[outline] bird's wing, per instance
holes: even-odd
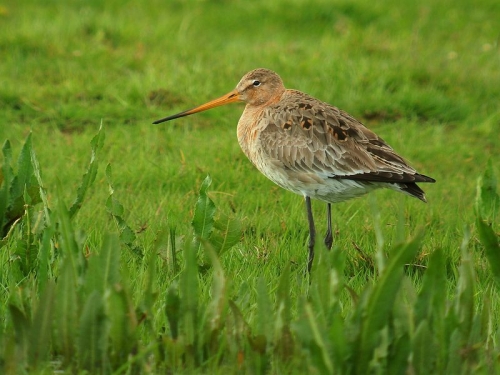
[[[411,167],[388,145],[379,137],[347,113],[298,91],[288,90],[280,102],[267,108],[260,117],[259,122],[264,129],[260,134],[260,143],[267,156],[279,161],[286,169],[306,173],[314,173],[325,178],[339,178],[378,182],[416,182],[433,180],[428,177],[419,174]]]

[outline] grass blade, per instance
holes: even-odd
[[[78,357],[81,368],[88,370],[91,373],[95,373],[102,372],[98,370],[106,367],[107,349],[107,341],[108,335],[102,295],[99,291],[94,291],[88,297],[83,308],[79,323]]]
[[[25,365],[27,360],[29,344],[30,344],[28,337],[32,326],[31,322],[24,312],[20,308],[14,304],[10,303],[8,307],[10,317],[12,321],[14,332],[15,341],[17,348],[16,360],[20,363],[21,366]]]
[[[7,216],[7,212],[10,200],[10,191],[13,175],[13,171],[11,166],[12,156],[12,151],[10,141],[6,140],[3,146],[2,151],[4,159],[4,162],[1,169],[2,173],[0,183],[0,234],[2,239],[8,231],[8,228],[4,228],[4,227],[10,219]]]
[[[491,274],[498,288],[500,289],[500,242],[499,238],[494,231],[482,218],[478,217],[476,221],[479,237],[481,242],[484,247],[485,254],[488,260],[491,270]]]
[[[483,175],[479,178],[477,184],[476,205],[476,214],[489,223],[494,223],[500,208],[500,197],[497,192],[497,182],[493,167],[492,160],[490,159],[485,170]]]
[[[70,264],[70,260],[66,258],[62,264],[61,271],[59,275],[56,290],[55,312],[54,313],[55,325],[54,346],[58,352],[62,354],[65,362],[71,362],[75,355],[76,345],[76,340],[78,329],[78,315],[80,303],[77,276]]]
[[[190,365],[198,364],[199,354],[197,350],[199,341],[199,310],[198,312],[199,294],[198,265],[197,260],[197,248],[191,243],[186,242],[184,245],[184,268],[180,275],[179,289],[180,293],[181,303],[182,328],[184,329],[186,347],[188,348],[188,355],[187,360]]]
[[[120,278],[119,268],[120,264],[120,249],[118,239],[115,235],[109,235],[104,235],[104,239],[99,254],[91,256],[88,262],[88,268],[86,274],[85,286],[89,294],[93,291],[96,290],[104,294],[105,290],[111,290],[115,284],[119,282]]]
[[[448,360],[446,368],[445,374],[458,374],[462,373],[460,370],[462,366],[462,357],[460,354],[460,352],[462,345],[459,328],[456,328],[451,334],[449,339],[448,348]]]
[[[142,250],[137,246],[135,244],[136,236],[134,232],[122,217],[125,211],[123,206],[115,196],[114,193],[114,189],[112,179],[112,169],[109,163],[106,168],[106,177],[108,182],[110,194],[105,204],[108,212],[113,218],[118,228],[120,235],[120,241],[130,249],[134,255],[141,259],[142,259],[144,255]]]
[[[276,317],[274,330],[275,334],[275,347],[278,354],[283,358],[287,358],[292,355],[294,344],[293,337],[290,329],[291,313],[290,288],[290,265],[288,264],[282,272],[277,290],[276,305]]]
[[[472,327],[474,317],[475,291],[475,274],[471,256],[468,250],[468,246],[470,234],[467,230],[461,247],[462,257],[459,272],[459,277],[455,302],[455,313],[458,320],[462,341],[461,345],[465,345],[469,338]]]
[[[83,272],[83,267],[84,261],[82,252],[80,250],[75,237],[75,232],[69,216],[68,211],[62,199],[58,199],[57,208],[57,215],[59,226],[59,239],[62,253],[64,254],[64,258],[69,262],[68,264],[72,269],[75,277],[80,277]],[[60,186],[58,186],[58,196],[61,197]],[[78,280],[79,284],[82,280]]]
[[[136,354],[138,349],[138,343],[137,334],[138,322],[136,313],[136,309],[129,294],[129,289],[125,283],[118,283],[113,285],[104,297],[106,316],[107,323],[103,335],[109,334],[109,348],[108,353],[109,360],[115,369],[130,361],[132,355]]]
[[[387,323],[403,278],[403,267],[413,259],[419,249],[421,234],[411,241],[395,248],[391,257],[385,267],[383,273],[370,292],[365,303],[360,305],[361,311],[361,330],[357,344],[358,360],[356,365],[358,373],[368,373],[368,367],[374,351],[378,344],[381,331]]]
[[[318,326],[315,315],[309,303],[305,303],[305,313],[309,328],[312,334],[314,344],[314,350],[312,350],[313,356],[317,357],[316,363],[321,365],[319,367],[321,373],[326,373],[333,374],[333,364],[331,360],[331,355],[328,347],[323,337],[324,333],[323,327]]]
[[[2,219],[1,236],[3,237],[8,233],[11,226],[26,213],[28,206],[32,206],[40,202],[39,188],[34,175],[31,157],[32,147],[31,132],[26,139],[18,158],[17,165],[17,175],[15,175],[10,165],[12,158],[12,152],[10,146],[10,141],[5,143],[3,149],[5,160],[2,170],[3,173],[2,182],[3,187],[1,191],[3,203],[0,204],[0,213],[2,213]]]
[[[41,297],[35,313],[29,336],[29,340],[30,344],[29,349],[29,361],[34,368],[36,368],[48,359],[50,348],[50,344],[49,346],[52,330],[52,321],[54,302],[54,285],[49,283]]]
[[[264,337],[266,342],[272,342],[272,320],[269,318],[272,317],[272,313],[271,302],[269,297],[269,293],[267,289],[265,280],[262,276],[257,279],[257,283],[256,287],[257,291],[256,328],[256,334]]]
[[[33,173],[36,179],[39,189],[39,195],[43,204],[45,223],[48,227],[51,223],[50,216],[49,214],[50,210],[46,193],[43,182],[41,176],[41,171],[38,160],[35,153],[34,149],[31,149],[31,160],[33,167]]]
[[[213,230],[214,222],[214,217],[216,209],[215,205],[211,199],[207,196],[207,191],[212,181],[211,177],[207,176],[201,185],[197,202],[196,202],[192,225],[194,229],[196,246],[199,250],[200,246],[199,239],[208,239]]]
[[[241,222],[237,220],[233,220],[225,216],[223,216],[214,221],[214,228],[217,231],[213,231],[210,237],[210,241],[214,249],[218,252],[216,253],[220,256],[228,250],[239,242],[241,238]]]
[[[79,187],[78,186],[77,194],[73,203],[69,210],[70,219],[78,212],[81,207],[88,189],[92,184],[95,180],[97,174],[98,168],[98,163],[97,154],[101,149],[104,143],[105,135],[103,128],[102,121],[97,133],[92,139],[90,143],[91,145],[91,157],[89,165],[87,170],[82,177],[82,181]]]
[[[436,249],[430,257],[427,269],[424,276],[422,288],[419,294],[414,308],[415,318],[417,325],[422,321],[426,320],[433,321],[437,323],[444,318],[445,304],[446,300],[442,297],[446,294],[446,272],[444,255],[442,249]]]
[[[202,242],[206,252],[208,254],[212,267],[213,272],[212,273],[211,300],[205,312],[209,315],[207,319],[210,331],[214,333],[218,333],[223,325],[223,317],[226,309],[225,308],[227,303],[226,280],[222,267],[215,251],[208,242]]]
[[[484,248],[485,254],[488,260],[493,278],[498,288],[500,288],[500,237],[495,232],[493,228],[500,206],[500,198],[497,192],[497,188],[496,177],[493,170],[491,159],[482,177],[478,179],[476,199],[476,224],[480,241]]]
[[[172,339],[175,340],[177,339],[179,334],[180,312],[181,300],[179,294],[177,283],[172,283],[168,289],[166,298],[165,307],[165,312],[168,322]]]
[[[427,320],[423,320],[417,327],[412,342],[412,352],[413,354],[412,361],[416,374],[420,374],[425,375],[434,373],[434,368],[436,349],[436,342],[434,333],[431,331]]]

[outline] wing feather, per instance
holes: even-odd
[[[259,127],[264,128],[259,137],[264,153],[277,160],[287,169],[298,172],[315,173],[325,178],[349,179],[363,181],[404,183],[405,182],[434,182],[432,178],[419,174],[383,140],[347,113],[296,90],[287,90],[279,103],[266,109],[259,120]]]

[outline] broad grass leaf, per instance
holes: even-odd
[[[256,282],[256,296],[257,304],[253,321],[255,329],[251,332],[248,332],[248,339],[254,354],[251,359],[253,366],[253,373],[266,373],[270,365],[270,360],[269,349],[271,346],[273,338],[273,318],[272,306],[267,288],[265,279],[263,276],[259,276]]]
[[[91,145],[91,158],[87,170],[82,177],[82,181],[78,188],[76,197],[72,205],[69,210],[70,217],[72,217],[78,212],[82,205],[86,194],[89,188],[95,180],[97,174],[98,168],[98,163],[97,154],[101,149],[104,143],[105,135],[102,124],[102,121],[100,127],[97,133],[92,139],[90,143]]]
[[[333,310],[335,313],[330,317],[329,326],[325,327],[328,331],[330,341],[330,345],[334,367],[339,373],[346,373],[351,364],[346,361],[351,347],[349,345],[348,338],[345,331],[346,326],[341,310],[337,308]]]
[[[426,375],[434,373],[433,369],[434,369],[436,354],[436,347],[438,343],[436,339],[436,335],[432,332],[427,320],[422,320],[416,329],[412,339],[412,363],[416,374]]]
[[[246,337],[248,337],[248,330],[249,332],[248,324],[245,319],[241,311],[234,301],[230,300],[229,299],[228,303],[234,319],[233,335],[231,344],[236,345],[236,351],[243,352],[244,343],[243,342]]]
[[[477,215],[490,224],[494,222],[500,210],[500,197],[497,192],[497,182],[493,167],[492,160],[490,159],[485,170],[483,175],[479,178],[477,183],[476,206],[476,211]]]
[[[2,172],[0,184],[0,234],[3,239],[7,231],[3,229],[10,219],[7,216],[7,210],[9,205],[10,199],[10,194],[11,186],[13,175],[13,171],[11,165],[12,155],[12,151],[10,141],[6,140],[4,144],[2,149],[4,160],[1,172]]]
[[[496,176],[494,174],[491,159],[482,177],[478,180],[476,200],[476,225],[480,241],[484,248],[485,253],[491,268],[493,278],[498,288],[500,288],[500,238],[493,229],[498,212],[500,209],[500,199],[497,190]]]
[[[105,172],[109,188],[110,194],[106,201],[106,208],[108,212],[113,218],[118,228],[120,235],[120,241],[130,249],[134,255],[142,259],[144,255],[142,249],[135,245],[136,236],[134,232],[123,218],[125,210],[123,206],[115,196],[114,193],[114,189],[112,179],[112,168],[110,164],[108,164]]]
[[[116,236],[112,234],[107,234],[104,238],[104,240],[98,257],[100,261],[102,273],[103,285],[104,285],[110,288],[120,281],[120,273],[119,269],[120,265],[120,248]]]
[[[460,329],[456,328],[457,329],[453,330],[449,338],[449,342],[447,346],[448,348],[448,355],[446,369],[444,373],[447,374],[458,374],[463,373],[460,371],[462,367],[463,361],[462,357],[460,353],[462,347],[462,343]]]
[[[25,355],[28,351],[29,339],[28,339],[32,324],[28,317],[26,315],[19,307],[12,303],[9,303],[8,307],[9,315],[12,320],[14,331],[15,340],[18,347],[19,353],[23,354],[17,356],[17,360],[23,362],[26,360]]]
[[[488,260],[491,270],[491,274],[498,288],[500,288],[500,237],[493,231],[492,227],[487,224],[481,217],[478,217],[476,221],[478,232],[481,243],[484,247],[485,254]]]
[[[304,310],[305,318],[302,324],[307,324],[307,329],[311,335],[311,347],[309,352],[316,367],[320,373],[327,373],[332,374],[334,370],[329,346],[325,336],[326,332],[326,326],[318,323],[315,312],[314,312],[310,303],[304,303]]]
[[[210,237],[210,242],[217,253],[220,256],[240,241],[242,229],[240,221],[231,219],[231,218],[225,216],[221,216],[214,221],[213,225],[215,230],[212,233]]]
[[[424,275],[422,286],[413,308],[415,326],[419,326],[421,322],[426,322],[428,329],[432,331],[433,340],[437,343],[445,341],[447,338],[446,334],[450,327],[454,328],[455,320],[452,316],[447,317],[448,301],[445,297],[448,293],[447,284],[445,257],[442,249],[436,249],[430,256],[427,269]],[[436,345],[433,353],[436,359],[436,366],[442,366],[446,361],[447,350],[445,346],[441,345]]]
[[[273,316],[269,294],[264,277],[260,276],[257,280],[256,285],[256,293],[257,305],[255,321],[256,319],[256,334],[266,337],[266,342],[272,342],[272,321],[271,317]]]
[[[199,300],[199,285],[198,274],[197,249],[193,244],[185,243],[184,248],[184,268],[180,274],[179,287],[181,302],[181,313],[183,326],[186,337],[185,337],[187,345],[193,346],[197,343],[197,339],[199,318],[198,306]]]
[[[487,318],[484,313],[484,309],[492,309],[487,298],[481,302],[481,306],[476,310],[476,314],[473,316],[472,321],[470,333],[467,339],[465,347],[464,345],[465,350],[463,350],[463,356],[469,359],[473,358],[477,353],[477,346],[485,344],[486,332],[484,332],[485,326],[484,328],[483,324],[488,324]]]
[[[15,254],[18,256],[20,268],[24,276],[26,276],[34,270],[37,256],[38,248],[35,244],[29,242],[30,237],[28,233],[29,231],[29,227],[25,228],[22,228],[26,231],[23,236],[18,238],[14,241],[16,250]]]
[[[86,274],[86,280],[85,285],[88,294],[89,294],[96,290],[103,294],[107,290],[111,290],[120,280],[120,274],[119,270],[120,264],[120,249],[118,239],[115,235],[107,234],[104,238],[99,254],[95,254],[91,255],[88,264],[88,268]]]
[[[100,369],[104,368],[106,364],[108,336],[107,321],[103,301],[103,296],[99,291],[95,291],[90,294],[85,302],[80,318],[79,323],[78,356],[80,367],[92,373],[98,373]]]
[[[113,216],[117,224],[118,228],[120,232],[120,241],[126,245],[137,255],[142,258],[144,254],[142,252],[134,243],[137,237],[135,233],[121,216]]]
[[[30,155],[32,148],[32,134],[30,133],[27,137],[24,144],[18,157],[17,167],[17,171],[18,185],[14,187],[14,189],[19,189],[12,192],[16,195],[22,195],[24,189],[23,188],[29,181],[33,173],[32,172],[31,155]]]
[[[469,347],[484,347],[490,349],[495,348],[495,343],[494,341],[497,336],[495,332],[496,328],[496,315],[492,303],[493,299],[496,295],[496,291],[492,285],[485,291],[483,300],[479,309],[480,321],[479,328],[476,333],[476,336],[471,336],[469,343]],[[494,350],[488,350],[489,354],[493,354]]]
[[[237,243],[238,243],[241,237],[241,225],[239,221],[231,219],[223,215],[215,219],[216,207],[214,203],[208,195],[208,189],[212,181],[210,176],[207,176],[201,185],[197,202],[196,203],[192,223],[194,234],[193,244],[199,251],[203,245],[205,249],[209,246],[220,256]],[[210,255],[205,254],[205,258],[210,264]]]
[[[106,206],[108,213],[109,213],[114,217],[121,217],[124,213],[124,208],[122,204],[116,199],[115,199],[113,195],[110,195],[107,200],[106,202]]]
[[[58,199],[57,208],[57,216],[59,224],[59,234],[60,248],[68,262],[67,266],[71,267],[76,277],[80,277],[82,275],[84,262],[83,255],[78,246],[75,236],[75,232],[66,207],[62,199]],[[58,185],[58,196],[62,197],[60,185]]]
[[[49,355],[50,347],[49,343],[51,338],[53,321],[55,288],[53,283],[49,283],[45,289],[44,293],[40,297],[39,303],[35,312],[29,335],[29,353],[28,355],[30,364],[35,368],[36,368],[42,363],[46,361]]]
[[[67,258],[63,261],[56,288],[56,293],[54,317],[54,346],[56,350],[62,354],[65,361],[71,361],[74,357],[77,345],[78,319],[78,314],[80,309],[82,296],[78,283],[78,278],[70,264],[70,260]]]
[[[179,332],[180,317],[181,305],[181,300],[179,296],[179,292],[177,283],[173,282],[170,286],[167,291],[166,299],[165,304],[165,312],[168,322],[171,334],[172,339],[175,340],[178,338]]]
[[[276,307],[277,315],[278,319],[276,327],[279,330],[284,326],[289,324],[291,319],[291,312],[290,289],[290,266],[288,263],[284,268],[281,274],[278,286],[276,300]]]
[[[113,368],[118,368],[129,361],[131,356],[137,353],[137,348],[139,344],[137,337],[137,332],[138,322],[134,304],[129,293],[129,289],[126,285],[119,283],[113,285],[111,289],[106,293],[105,300],[105,306],[109,327],[109,354],[110,360],[113,364]]]
[[[290,325],[292,313],[291,310],[290,282],[290,263],[283,270],[280,278],[277,291],[276,302],[275,324],[274,328],[275,338],[275,348],[277,352],[281,357],[286,358],[290,357],[293,353],[294,343]]]
[[[408,366],[409,357],[411,352],[411,340],[407,331],[400,336],[393,339],[391,343],[390,356],[387,362],[387,375],[400,375]],[[409,373],[408,369],[406,373]]]
[[[210,176],[207,176],[203,182],[200,188],[198,199],[196,203],[192,224],[195,234],[195,242],[199,248],[198,239],[208,239],[214,227],[214,217],[216,209],[214,202],[209,198],[207,192],[212,180]]]
[[[31,149],[31,160],[33,167],[33,173],[36,179],[38,185],[40,198],[43,203],[43,207],[45,223],[48,227],[51,223],[50,216],[50,210],[46,193],[42,179],[41,175],[41,171],[38,160],[35,153],[34,149]]]
[[[208,329],[214,333],[218,333],[224,325],[223,319],[226,308],[227,300],[226,279],[221,265],[216,252],[207,241],[202,241],[205,251],[208,255],[213,269],[212,275],[211,296],[211,300],[205,312],[207,315]]]
[[[459,278],[457,286],[457,290],[454,307],[459,326],[463,345],[469,338],[475,313],[474,314],[475,304],[475,274],[472,259],[468,250],[469,237],[470,235],[468,231],[466,231],[461,248],[462,257],[459,272]]]
[[[428,267],[424,275],[422,287],[414,307],[415,321],[417,325],[424,320],[432,321],[436,324],[440,324],[444,318],[446,306],[446,298],[442,297],[446,295],[446,277],[445,258],[441,249],[436,249],[431,255],[429,260]]]
[[[32,138],[30,133],[26,139],[24,144],[18,157],[17,166],[17,174],[12,180],[11,186],[9,211],[8,215],[11,220],[14,219],[19,218],[24,214],[26,202],[24,198],[26,191],[31,199],[30,205],[34,205],[40,202],[39,189],[34,175],[31,157],[32,147]]]
[[[13,224],[25,214],[28,206],[33,206],[40,202],[39,188],[33,170],[32,160],[31,159],[32,147],[31,132],[26,139],[18,158],[17,165],[17,176],[11,168],[12,156],[12,152],[10,142],[5,142],[3,149],[4,159],[4,164],[2,168],[2,186],[0,190],[0,197],[2,202],[0,204],[1,232],[0,234],[2,238],[6,235]]]
[[[292,329],[296,332],[299,339],[298,341],[303,348],[307,348],[308,355],[312,365],[316,368],[319,373],[332,373],[333,365],[332,358],[331,343],[328,339],[330,322],[327,311],[331,297],[324,301],[323,296],[318,289],[318,285],[311,285],[309,293],[309,302],[305,298],[300,305],[300,320],[296,322],[294,320],[291,324]],[[317,272],[320,268],[321,260],[315,264],[314,273],[314,279],[318,280],[321,273]],[[328,284],[328,277],[324,277],[322,284]]]
[[[370,291],[368,296],[364,296],[366,302],[360,305],[361,328],[356,346],[358,360],[356,365],[358,373],[367,373],[370,360],[379,341],[380,333],[384,326],[388,324],[389,317],[403,278],[403,267],[413,259],[418,251],[422,235],[418,235],[415,239],[405,244],[400,245],[392,251],[392,256],[388,261],[381,276]]]

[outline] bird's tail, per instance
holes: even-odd
[[[399,183],[397,185],[401,191],[409,195],[419,199],[424,202],[427,202],[425,195],[425,192],[415,183]]]

